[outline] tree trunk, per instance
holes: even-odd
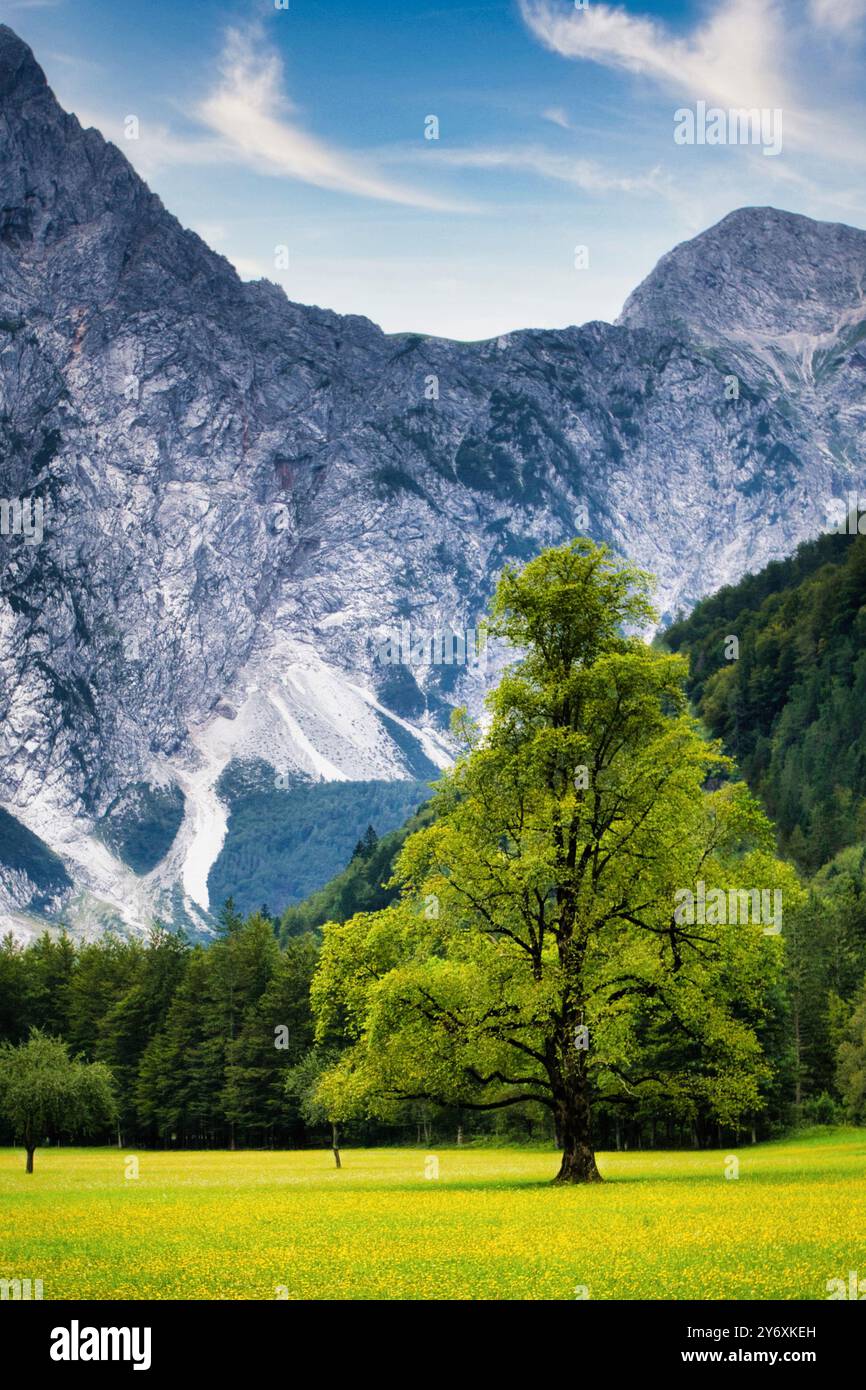
[[[556,1098],[558,1126],[562,1142],[562,1155],[561,1164],[555,1182],[561,1184],[571,1184],[597,1182],[603,1181],[596,1165],[592,1137],[591,1113],[585,1075],[581,1066],[566,1090]]]
[[[338,1132],[336,1123],[332,1123],[332,1150],[335,1160],[336,1169],[341,1169],[341,1161],[338,1143]]]
[[[32,1174],[34,1170],[34,1162],[35,1146],[27,1146],[26,1151],[26,1174]]]

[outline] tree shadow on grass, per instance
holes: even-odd
[[[724,1177],[724,1156],[720,1150],[719,1165],[688,1172],[670,1172],[661,1168],[655,1172],[605,1172],[604,1161],[600,1163],[603,1181],[599,1183],[555,1184],[556,1166],[552,1165],[550,1177],[518,1177],[501,1180],[493,1178],[451,1178],[445,1172],[436,1180],[404,1180],[386,1185],[386,1190],[397,1193],[417,1193],[420,1187],[436,1191],[444,1188],[451,1192],[507,1193],[553,1190],[559,1191],[602,1190],[641,1187],[652,1188],[661,1184],[672,1187],[717,1186]],[[759,1184],[764,1187],[848,1181],[852,1175],[830,1165],[792,1169],[763,1167],[756,1170],[741,1172],[735,1183]]]
[[[554,1186],[555,1169],[549,1178],[518,1178],[511,1180],[498,1181],[493,1179],[466,1179],[450,1178],[445,1174],[434,1180],[426,1180],[422,1177],[415,1181],[403,1181],[388,1185],[387,1191],[398,1192],[417,1193],[420,1188],[436,1191],[446,1188],[450,1192],[464,1192],[505,1193],[518,1191],[543,1190]]]

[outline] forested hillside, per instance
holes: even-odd
[[[342,870],[352,852],[352,847],[370,823],[381,833],[399,827],[430,794],[429,784],[418,781],[313,782],[294,778],[286,788],[276,787],[273,771],[263,762],[231,765],[220,781],[219,790],[230,811],[226,838],[209,876],[210,901],[218,906],[230,896],[242,912],[249,912],[263,904],[276,914],[303,899]]]
[[[800,547],[792,559],[777,563],[700,603],[690,617],[671,626],[662,638],[667,646],[691,656],[689,693],[702,720],[712,734],[721,738],[778,827],[780,850],[808,872],[815,872],[841,849],[866,839],[866,537],[832,534]]]
[[[210,947],[191,946],[180,936],[157,927],[145,944],[107,935],[88,945],[45,935],[25,949],[7,937],[0,946],[0,1038],[13,1044],[24,1040],[32,1027],[67,1041],[74,1055],[108,1064],[114,1076],[119,1102],[118,1138],[182,1146],[297,1144],[306,1134],[298,1106],[285,1094],[286,1071],[303,1057],[313,1039],[309,989],[317,955],[316,942],[308,937],[290,941],[281,952],[274,937],[274,921],[257,912],[245,920],[229,904],[222,913],[220,936]],[[0,1143],[12,1138],[0,1128]]]
[[[810,890],[806,908],[785,918],[785,995],[780,1012],[781,1035],[786,1038],[793,1112],[832,1115],[834,1102],[844,1098],[854,1113],[862,1115],[866,1097],[863,1064],[866,1029],[866,749],[866,536],[829,534],[800,547],[793,556],[718,592],[665,632],[660,642],[690,657],[689,693],[703,723],[724,745],[776,824],[780,851],[796,862]]]
[[[299,904],[286,909],[281,919],[280,938],[283,942],[299,934],[316,931],[329,921],[343,922],[359,912],[377,911],[391,903],[397,896],[397,889],[391,882],[397,855],[410,834],[431,822],[432,810],[424,805],[403,826],[380,837],[367,835],[358,842],[348,865],[320,890],[313,893]]]

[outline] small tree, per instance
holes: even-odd
[[[39,1139],[62,1132],[71,1133],[87,1132],[112,1121],[117,1113],[111,1073],[104,1063],[87,1063],[70,1058],[67,1044],[33,1029],[27,1042],[16,1047],[7,1043],[0,1046],[0,1112],[10,1123],[16,1137],[22,1138],[26,1151],[26,1173],[32,1173],[35,1149]]]
[[[339,1146],[338,1121],[343,1117],[336,1104],[329,1105],[319,1098],[318,1091],[320,1080],[327,1070],[337,1062],[338,1053],[326,1049],[313,1047],[299,1063],[288,1072],[285,1087],[287,1096],[295,1100],[305,1123],[312,1125],[331,1124],[332,1149],[337,1169],[342,1168]]]
[[[367,861],[372,855],[378,843],[378,836],[372,825],[368,824],[367,830],[365,832],[363,837],[357,842],[352,855],[353,860],[359,858]]]

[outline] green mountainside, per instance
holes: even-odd
[[[223,775],[217,789],[230,808],[226,840],[209,876],[210,901],[218,907],[229,896],[243,913],[264,905],[278,914],[329,882],[349,860],[354,846],[369,824],[380,834],[400,826],[430,794],[429,784],[419,781],[314,782],[298,780],[284,789],[275,787],[273,770],[263,764],[233,762]]]
[[[780,849],[806,871],[815,872],[842,849],[866,838],[866,576],[866,537],[830,534],[800,547],[793,557],[747,577],[699,604],[689,617],[672,625],[661,637],[666,646],[690,656],[689,693],[709,733],[720,738],[778,827]]]

